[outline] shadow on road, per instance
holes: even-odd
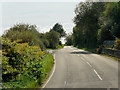
[[[70,52],[70,54],[93,54],[90,52],[86,52],[81,51],[77,52]]]

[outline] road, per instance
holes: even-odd
[[[91,53],[71,46],[67,46],[62,49],[58,50],[54,53],[56,55],[54,55],[56,63],[55,70],[51,78],[47,84],[46,84],[45,88],[118,88],[118,62],[107,57],[96,54]]]

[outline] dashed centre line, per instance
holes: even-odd
[[[80,58],[85,61],[83,57]]]
[[[92,67],[90,63],[89,62],[85,62],[91,67]]]
[[[101,77],[97,72],[93,67],[93,69],[95,73],[98,77],[101,81],[102,79]],[[83,57],[80,58],[84,61],[92,68],[92,65],[88,62],[85,61]]]
[[[99,78],[101,81],[102,79],[95,69],[94,70],[94,71]]]
[[[66,80],[65,83],[64,81],[65,85],[67,84]]]

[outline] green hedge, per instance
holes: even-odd
[[[42,82],[47,75],[47,74],[51,69],[53,63],[53,59],[52,55],[40,50],[39,46],[29,46],[28,43],[19,43],[20,40],[12,42],[9,39],[5,38],[7,39],[2,39],[3,46],[2,55],[2,79],[4,87],[5,88],[11,88],[15,87],[22,88],[30,88],[39,87]]]

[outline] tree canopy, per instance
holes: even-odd
[[[19,43],[27,43],[32,46],[36,45],[40,46],[41,49],[44,50],[47,48],[57,48],[58,44],[59,46],[60,38],[60,33],[54,30],[50,30],[49,32],[43,33],[39,33],[37,29],[37,26],[36,25],[22,24],[19,24],[15,25],[6,31],[2,36],[4,38],[8,38],[13,41],[18,40],[18,39],[21,40]]]
[[[63,25],[61,25],[58,23],[56,23],[51,30],[58,32],[60,35],[60,37],[62,37],[66,35],[66,34],[62,26]]]
[[[73,34],[71,36],[72,40],[72,44],[75,46],[87,48],[93,48],[98,47],[98,46],[103,44],[104,41],[109,40],[115,40],[116,38],[120,38],[120,20],[118,19],[120,16],[120,2],[80,2],[76,7],[75,12],[76,16],[74,17],[73,21],[75,25],[75,27],[73,29]],[[68,39],[67,41],[69,41]]]

